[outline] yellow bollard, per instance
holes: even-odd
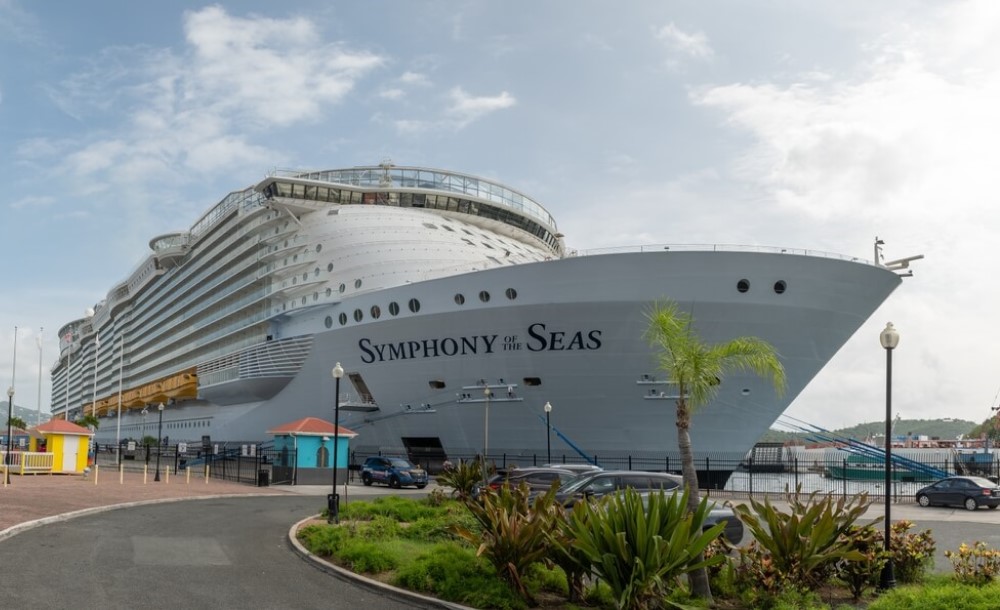
[[[169,484],[170,473],[170,469],[168,464],[165,468],[165,483]]]
[[[210,465],[206,464],[205,473],[205,484],[209,484],[210,470]]]
[[[147,484],[148,474],[148,464],[144,465],[143,474],[144,472],[143,481],[143,485]]]
[[[120,484],[124,484],[124,466],[123,464],[119,464],[119,472]]]
[[[190,476],[191,470],[190,468],[186,468],[186,484],[190,484]]]
[[[98,483],[99,465],[95,463],[94,468],[94,481],[95,487]]]

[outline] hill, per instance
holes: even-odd
[[[968,436],[981,425],[971,421],[949,418],[928,420],[908,420],[904,419],[896,420],[893,431],[894,437],[909,436],[925,436],[932,439],[956,439]],[[885,425],[884,420],[875,422],[858,424],[854,426],[831,431],[826,435],[862,440],[876,436],[881,437],[884,432]],[[763,442],[775,442],[806,441],[815,435],[803,432],[789,432],[771,429],[766,432],[758,441]]]
[[[38,410],[19,406],[15,403],[12,410],[12,416],[21,418],[30,427],[34,426],[38,417]],[[8,404],[0,402],[0,421],[5,427],[7,420],[7,414]],[[41,423],[51,420],[51,413],[47,412],[41,412]]]

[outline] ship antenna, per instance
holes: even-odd
[[[876,236],[874,246],[874,261],[876,265],[880,265],[884,259],[884,256],[882,252],[882,247],[885,241]]]

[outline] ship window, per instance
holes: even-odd
[[[462,238],[463,241],[470,245],[476,245],[470,239],[466,238]]]
[[[333,264],[332,262],[328,264],[327,269],[328,272],[332,272],[333,268]]]
[[[293,257],[293,262],[297,262],[297,258],[298,258],[297,254],[294,254]]]
[[[346,289],[346,288],[345,284],[341,283],[339,286],[339,291],[340,293],[344,293]]]
[[[308,280],[308,272],[304,272],[302,275],[302,278],[304,282]]]
[[[285,240],[284,245],[285,248],[289,247],[288,246],[288,242],[289,241]]]
[[[326,316],[324,323],[326,328],[331,328],[333,324],[333,320],[331,316]]]
[[[380,307],[376,305],[373,305],[370,311],[372,319],[376,319],[380,318],[381,312]]]
[[[505,292],[506,297],[510,300],[513,300],[517,298],[517,292],[516,290],[512,288],[508,288]]]
[[[302,296],[301,299],[301,304],[304,305],[307,303],[307,298],[306,296]]]
[[[447,225],[442,225],[444,229],[448,230],[446,231],[454,232],[454,229],[451,227]]]
[[[314,277],[318,277],[320,270],[317,266],[314,270]]]
[[[430,380],[429,385],[431,389],[444,389],[446,386],[445,382],[441,380]]]
[[[341,326],[346,325],[347,323],[347,317],[346,313],[342,312],[339,315],[339,322]]]
[[[431,229],[437,229],[438,227],[432,223],[427,222],[423,222],[425,223],[422,223],[424,227]]]
[[[465,296],[459,293],[455,295],[454,299],[455,303],[459,305],[463,305],[465,301]]]
[[[297,284],[297,277],[293,277],[292,284],[295,285]]]
[[[467,229],[463,228],[462,231],[471,236],[474,236],[474,234],[470,231]]]
[[[315,301],[317,301],[319,297],[319,293],[318,292],[314,292],[313,299]]]
[[[488,291],[480,291],[479,295],[479,299],[483,302],[489,302],[490,298],[490,295]]]
[[[363,312],[359,309],[355,309],[353,316],[355,320],[355,321],[359,322],[362,321],[363,317]]]
[[[410,311],[414,313],[419,312],[420,308],[420,303],[418,299],[413,298],[409,300],[408,305]]]
[[[482,245],[489,249],[494,249],[493,246],[492,246],[484,241],[483,243],[482,241]]]
[[[332,294],[332,288],[328,287],[326,289],[325,295],[326,297],[330,297]]]
[[[357,289],[361,287],[362,285],[362,280],[360,279],[356,279],[354,283],[354,287]]]
[[[737,290],[742,293],[746,293],[750,288],[750,284],[749,280],[742,279],[737,282]]]
[[[537,377],[527,377],[522,379],[525,386],[537,386],[541,385],[541,380]]]
[[[391,315],[394,316],[398,315],[399,311],[399,307],[397,303],[395,302],[390,302],[388,308]]]
[[[782,280],[778,280],[774,285],[774,289],[775,293],[779,294],[783,294],[787,287],[786,282]]]
[[[315,252],[318,253],[320,253],[322,249],[322,244],[317,244],[315,248]]]

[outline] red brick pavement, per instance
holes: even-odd
[[[94,472],[85,477],[80,475],[10,475],[11,485],[2,487],[3,476],[0,472],[0,536],[7,529],[29,521],[85,509],[137,502],[225,495],[282,495],[283,491],[212,479],[196,478],[193,473],[189,483],[184,475],[171,475],[168,480],[161,471],[161,482],[153,482],[154,475],[151,471],[144,485],[142,472],[125,472],[123,482],[119,482],[118,472],[112,468],[102,468],[95,480]]]

